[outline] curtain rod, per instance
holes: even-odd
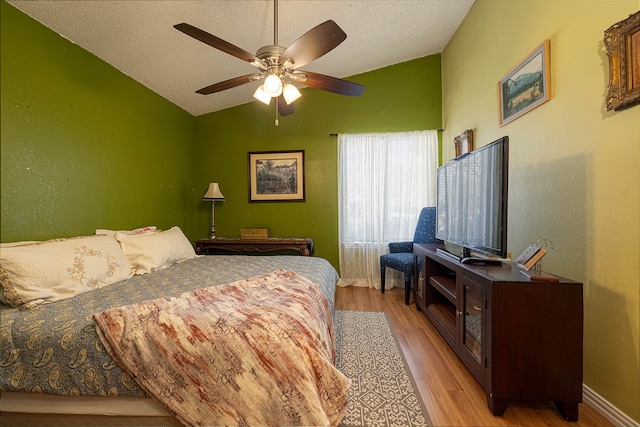
[[[337,137],[338,135],[338,133],[330,133],[329,136],[332,137]],[[444,129],[437,129],[437,132],[441,132],[440,133],[444,131]]]

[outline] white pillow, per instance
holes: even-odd
[[[100,288],[127,279],[132,276],[130,265],[118,243],[112,236],[89,236],[66,239],[58,239],[41,242],[28,243],[18,246],[0,246],[0,282],[4,302],[16,308],[32,308],[40,304],[69,298],[81,293]]]
[[[97,229],[95,232],[96,235],[106,235],[114,237],[117,233],[130,234],[138,234],[150,232],[157,232],[157,226],[146,226],[148,227],[143,227],[132,230],[117,230],[101,229]]]
[[[196,257],[194,249],[190,242],[183,233],[180,228],[176,226],[166,231],[155,233],[129,234],[117,233],[116,238],[119,242],[126,257],[131,265],[134,274],[145,274],[168,266],[175,263],[180,262]]]

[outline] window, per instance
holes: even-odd
[[[394,133],[340,134],[338,138],[339,158],[339,246],[341,285],[351,285],[379,287],[379,257],[388,250],[387,243],[394,241],[408,241],[412,240],[420,210],[426,206],[435,206],[436,194],[436,176],[438,143],[437,130]],[[393,281],[389,281],[389,287],[393,287]]]

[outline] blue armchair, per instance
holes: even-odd
[[[380,257],[381,289],[383,294],[385,291],[385,280],[386,266],[404,273],[405,289],[405,304],[409,305],[410,301],[411,285],[414,269],[413,243],[436,243],[435,233],[436,211],[436,207],[426,207],[421,210],[413,241],[409,242],[395,242],[389,243],[390,254],[385,254]]]

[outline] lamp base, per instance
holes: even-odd
[[[215,239],[215,200],[212,201],[212,206],[211,213],[212,211],[211,218],[211,227],[210,231],[211,231],[210,235],[210,239]]]

